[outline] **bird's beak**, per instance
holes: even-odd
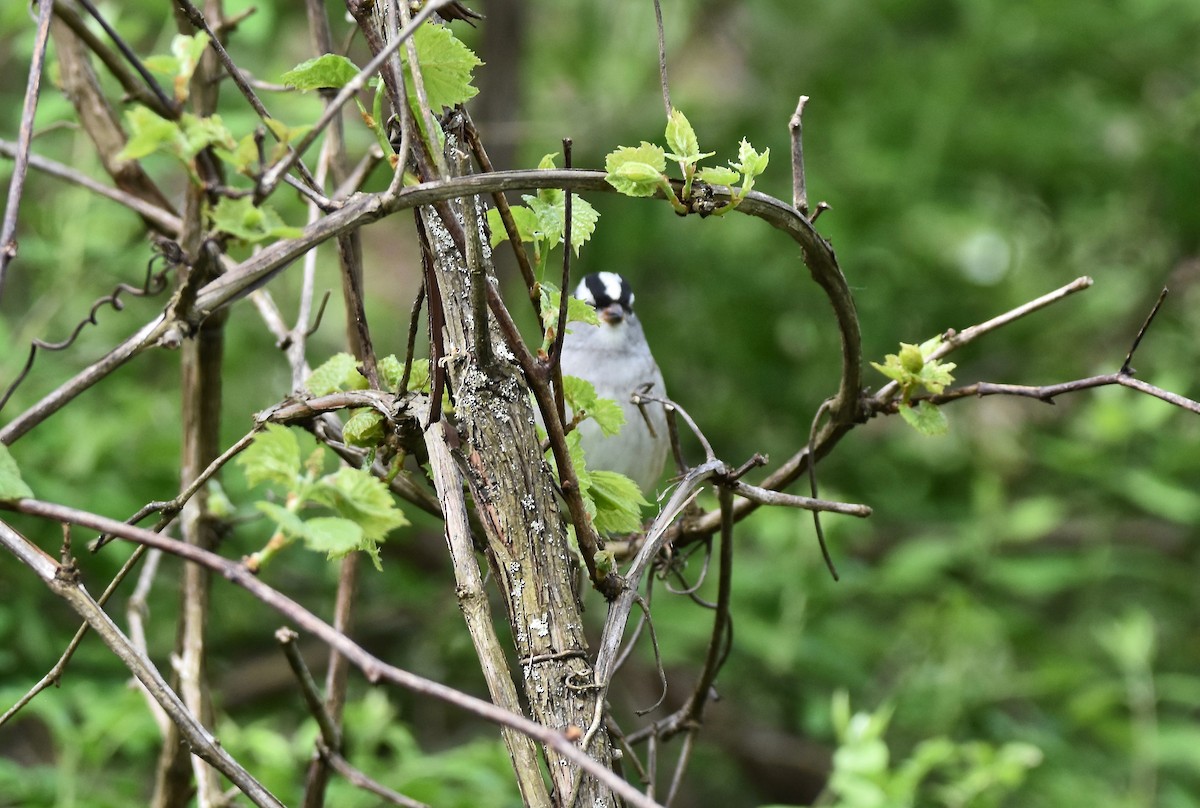
[[[613,303],[597,310],[597,313],[601,321],[610,325],[616,325],[623,321],[626,315],[622,306],[618,303]]]

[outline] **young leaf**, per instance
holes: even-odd
[[[211,211],[210,216],[213,228],[219,231],[227,233],[241,240],[252,243],[271,238],[297,238],[304,232],[299,228],[288,226],[274,209],[266,205],[255,206],[252,199],[245,197],[234,199],[222,197]]]
[[[306,532],[304,520],[294,511],[269,501],[257,501],[254,506],[276,524],[276,529],[289,539],[303,538]]]
[[[357,370],[358,362],[350,353],[339,353],[330,358],[311,373],[304,386],[315,396],[323,396],[340,390],[366,389],[367,381]]]
[[[326,553],[328,558],[333,559],[341,558],[358,549],[367,550],[375,563],[376,567],[380,568],[377,546],[365,540],[362,528],[351,520],[338,517],[315,517],[304,521],[304,529],[303,538],[307,547],[313,550]]]
[[[403,373],[403,363],[393,354],[389,354],[378,361],[377,366],[380,376],[381,381],[386,389],[393,390],[398,389]]]
[[[428,359],[414,359],[412,365],[409,381],[409,390],[414,391],[427,393],[431,393],[430,363]]]
[[[129,140],[117,155],[119,159],[139,160],[159,150],[171,151],[182,141],[183,135],[177,123],[162,118],[146,107],[138,105],[131,108],[125,114],[126,128],[130,135]]]
[[[944,414],[939,408],[927,401],[922,400],[915,407],[903,404],[899,407],[899,411],[904,420],[921,434],[928,436],[944,435],[948,430],[948,423]]]
[[[244,136],[238,141],[235,149],[230,149],[219,146],[214,146],[214,152],[220,159],[234,167],[235,170],[242,174],[248,175],[252,174],[253,168],[258,165],[259,157],[258,149],[253,132]]]
[[[359,73],[359,68],[346,57],[330,53],[304,61],[285,73],[281,78],[282,82],[302,91],[326,89],[341,89]]]
[[[408,525],[408,520],[395,505],[393,498],[384,483],[367,472],[347,467],[343,467],[322,480],[313,492],[313,498],[333,509],[340,515],[353,521],[361,527],[366,538],[375,541],[382,541],[392,529]]]
[[[18,467],[6,444],[0,443],[0,502],[33,497],[33,492],[23,480]]]
[[[483,62],[445,26],[427,24],[419,27],[413,38],[429,104],[434,112],[466,101],[478,94],[478,89],[471,84],[473,70]],[[414,86],[406,49],[402,48],[406,86],[410,88]]]
[[[697,176],[702,180],[712,185],[734,186],[740,178],[739,172],[723,167],[707,167],[699,170]]]
[[[226,149],[233,149],[237,147],[237,142],[223,122],[222,118],[216,114],[201,117],[185,112],[181,117],[181,129],[183,137],[179,143],[180,149],[177,154],[181,159],[190,160],[208,146],[219,146]]]
[[[237,457],[236,462],[242,467],[250,487],[266,482],[274,482],[288,488],[294,486],[301,471],[301,463],[299,445],[295,435],[287,428],[277,424],[268,423],[263,432],[258,434],[248,448]]]
[[[743,138],[739,144],[738,163],[731,163],[732,168],[739,171],[743,174],[743,180],[739,198],[745,196],[753,187],[755,177],[763,173],[768,166],[770,150],[766,149],[761,154],[755,150],[747,140]]]
[[[611,534],[630,533],[639,530],[641,526],[641,509],[648,504],[636,483],[622,474],[605,470],[593,470],[589,472],[591,485],[589,493],[595,505],[594,523],[598,532]]]
[[[694,156],[699,154],[698,140],[693,128],[683,112],[677,109],[672,109],[669,116],[665,132],[667,146],[672,150],[674,159],[686,162],[695,162]]]
[[[343,437],[348,444],[353,446],[366,447],[376,446],[383,441],[384,435],[382,427],[383,417],[378,410],[366,408],[358,411],[347,420],[343,428]]]
[[[620,147],[606,156],[605,168],[607,173],[606,180],[621,193],[631,196],[652,196],[659,187],[665,168],[665,153],[661,147],[643,141],[638,147]]]
[[[625,413],[618,403],[610,399],[600,398],[591,382],[574,376],[563,376],[564,399],[570,409],[576,413],[582,412],[588,417],[594,419],[604,435],[609,436],[617,434],[625,423]]]
[[[531,209],[524,206],[515,205],[510,207],[510,211],[522,242],[531,242],[535,240],[535,235],[538,225],[538,217]],[[490,244],[493,248],[508,239],[508,235],[498,210],[490,207],[487,212],[487,219],[490,232]]]

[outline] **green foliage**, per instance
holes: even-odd
[[[236,141],[219,116],[202,117],[184,112],[178,122],[165,119],[145,107],[135,106],[125,113],[125,122],[129,135],[129,141],[117,156],[122,159],[140,159],[161,151],[178,159],[190,172],[194,181],[198,183],[191,161],[202,150],[211,146],[219,146],[228,151],[236,150]]]
[[[33,492],[21,477],[20,471],[8,447],[0,443],[0,500],[12,500],[33,497]]]
[[[664,137],[671,151],[667,153],[661,147],[644,141],[637,147],[619,147],[607,155],[605,160],[606,180],[620,193],[635,197],[648,197],[660,192],[680,215],[689,212],[688,204],[692,198],[693,183],[697,176],[706,183],[733,186],[741,177],[743,185],[734,192],[730,202],[714,210],[703,210],[703,215],[723,215],[736,208],[753,187],[755,178],[766,170],[769,163],[769,148],[759,154],[744,137],[740,142],[738,160],[729,162],[729,168],[710,168],[697,171],[698,163],[716,152],[701,152],[695,131],[684,114],[679,109],[671,109]],[[683,192],[677,197],[664,172],[666,157],[678,162],[684,178]]]
[[[478,94],[478,89],[471,84],[474,68],[484,63],[445,26],[427,24],[419,27],[412,38],[414,42],[430,108],[436,112],[465,102]],[[400,52],[404,61],[406,86],[413,87],[413,81],[406,48],[401,48]],[[415,92],[410,97],[415,103]]]
[[[360,72],[358,67],[347,58],[338,54],[325,54],[302,62],[283,74],[281,79],[284,83],[303,91],[326,89],[340,89],[348,83]]]
[[[625,423],[625,415],[621,406],[611,399],[599,397],[592,383],[584,379],[568,375],[563,377],[564,400],[576,419],[580,421],[589,418],[594,420],[606,436],[616,435]]]
[[[844,690],[834,695],[831,714],[839,745],[833,756],[833,770],[827,789],[828,795],[819,802],[832,808],[911,808],[918,805],[951,808],[1001,806],[1008,795],[1020,787],[1030,769],[1040,765],[1044,756],[1037,747],[1023,743],[1008,743],[998,748],[983,742],[956,743],[945,736],[922,741],[907,758],[893,768],[884,736],[893,713],[887,706],[872,713],[850,713],[849,698]]]
[[[951,372],[957,365],[929,358],[941,344],[940,335],[919,345],[901,343],[900,354],[887,354],[883,365],[871,361],[871,366],[897,383],[901,393],[900,413],[906,422],[920,433],[926,435],[938,435],[947,433],[948,425],[945,416],[937,406],[923,400],[912,406],[910,399],[915,392],[922,389],[933,394],[939,394],[955,380]]]
[[[286,225],[277,212],[268,205],[255,205],[249,197],[232,198],[222,197],[210,212],[211,222],[214,229],[231,235],[245,242],[254,243],[270,238],[297,238],[303,233],[301,229]]]
[[[331,474],[320,474],[326,450],[320,448],[302,466],[298,441],[290,429],[274,424],[267,424],[264,430],[237,459],[251,487],[266,483],[282,490],[285,506],[263,499],[254,506],[276,524],[276,534],[266,547],[251,556],[247,563],[256,570],[266,563],[283,547],[296,540],[301,540],[312,550],[325,553],[329,558],[338,558],[357,550],[367,552],[377,569],[381,569],[379,545],[393,529],[409,524],[394,502],[385,484],[365,470],[342,467]],[[304,518],[300,514],[305,508],[322,506],[337,515]]]
[[[535,194],[521,195],[526,204],[509,207],[521,241],[533,245],[537,278],[544,278],[551,251],[565,240],[566,224],[566,193],[560,188],[539,189]],[[582,246],[594,233],[599,214],[592,205],[577,194],[572,194],[571,231],[571,245],[577,257]],[[486,213],[493,247],[508,239],[508,235],[498,209],[492,208]],[[543,170],[555,169],[555,154],[545,154],[537,167]]]
[[[366,379],[358,370],[358,362],[352,354],[342,352],[336,354],[312,371],[305,384],[309,391],[315,396],[325,396],[337,391],[367,389],[368,384]]]
[[[648,505],[637,484],[625,476],[615,472],[600,470],[589,470],[586,466],[586,453],[580,444],[579,431],[571,431],[566,437],[570,460],[577,476],[585,508],[597,531],[603,534],[624,534],[639,530],[641,526],[641,510]],[[552,459],[552,455],[548,450],[547,459]]]
[[[171,55],[157,55],[146,58],[143,63],[151,71],[167,76],[172,79],[175,100],[182,103],[188,99],[190,81],[209,42],[208,35],[202,31],[191,36],[178,34],[173,37],[171,47]]]
[[[546,351],[554,341],[558,327],[559,311],[559,304],[562,297],[561,291],[555,284],[543,281],[538,284],[543,332],[542,352]],[[567,314],[566,323],[579,322],[594,325],[598,324],[599,320],[594,307],[572,295],[567,295]]]

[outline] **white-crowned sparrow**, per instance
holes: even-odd
[[[598,325],[572,322],[563,342],[561,365],[563,374],[579,377],[592,383],[599,396],[617,401],[625,413],[625,423],[618,434],[605,437],[594,420],[585,420],[578,428],[588,467],[619,472],[631,478],[646,492],[651,492],[660,479],[670,445],[664,408],[657,402],[644,403],[641,408],[630,400],[634,393],[665,398],[663,377],[652,355],[641,325],[633,311],[634,296],[628,281],[614,272],[601,272],[585,276],[573,296],[594,306],[600,321]]]

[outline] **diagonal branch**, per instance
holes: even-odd
[[[642,808],[659,808],[657,804],[611,771],[584,754],[561,732],[533,722],[512,712],[434,681],[389,664],[370,653],[296,602],[263,582],[242,564],[224,558],[210,551],[105,517],[61,505],[29,499],[0,503],[3,508],[114,534],[122,538],[165,551],[192,563],[201,565],[239,586],[304,630],[338,650],[360,668],[369,682],[388,681],[417,693],[439,699],[481,719],[522,733],[551,748],[598,779],[632,805]],[[0,522],[0,544],[38,572],[44,579],[54,577],[55,561]]]
[[[151,662],[143,656],[84,588],[75,576],[4,522],[0,520],[0,544],[27,566],[57,595],[65,600],[94,630],[163,707],[189,744],[191,751],[226,776],[256,805],[282,808],[283,804],[226,752],[217,740],[184,705]],[[158,536],[144,530],[145,535]]]

